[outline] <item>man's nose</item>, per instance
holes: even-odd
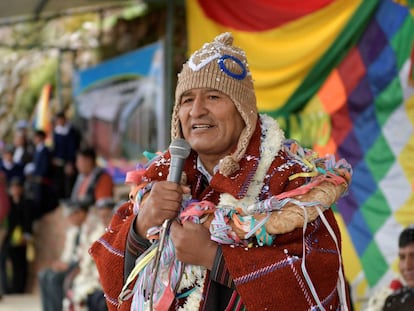
[[[197,96],[194,100],[193,104],[190,111],[190,116],[195,118],[201,116],[206,113],[206,109],[204,100],[199,96]]]
[[[414,269],[414,259],[406,258],[405,258],[401,260],[401,264],[400,264],[403,269],[406,270],[410,270]]]

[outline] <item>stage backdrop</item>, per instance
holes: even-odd
[[[73,82],[74,95],[77,115],[89,143],[96,147],[99,154],[107,158],[137,159],[142,157],[142,152],[148,150],[163,150],[167,145],[165,132],[169,128],[166,113],[164,108],[163,42],[157,42],[152,44],[99,64],[97,66],[76,72]]]
[[[353,166],[354,176],[348,196],[342,199],[336,207],[336,214],[342,230],[345,270],[352,287],[352,292],[357,310],[363,310],[364,304],[373,291],[387,284],[396,272],[398,234],[407,225],[414,222],[414,165],[412,159],[414,152],[414,98],[412,56],[414,37],[413,11],[408,8],[414,1],[374,0],[370,1],[352,0],[293,0],[289,1],[239,0],[235,6],[233,1],[205,0],[187,0],[187,24],[189,36],[189,54],[224,31],[231,31],[235,39],[235,44],[245,49],[255,83],[260,111],[278,119],[286,130],[288,136],[296,138],[304,145],[315,148],[320,154],[333,153],[339,158],[345,157]]]

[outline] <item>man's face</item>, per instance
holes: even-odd
[[[56,120],[56,125],[64,126],[66,122],[66,119],[62,117],[57,117]]]
[[[409,287],[414,288],[414,242],[413,242],[404,247],[399,248],[399,269],[401,274],[403,278],[406,282]]]
[[[14,196],[21,196],[23,192],[23,188],[22,185],[18,184],[13,184],[11,185],[10,186],[10,190],[9,190],[11,195]]]
[[[231,153],[235,148],[245,124],[240,114],[236,108],[230,97],[219,91],[212,89],[201,88],[197,89],[193,89],[183,93],[180,103],[180,108],[178,113],[184,137],[202,159],[204,155],[218,160]]]
[[[94,164],[93,160],[88,157],[81,154],[78,154],[76,158],[76,167],[81,174],[89,174],[94,168]]]
[[[24,132],[16,132],[13,139],[13,144],[16,146],[24,146],[25,142],[25,137],[23,133]]]
[[[78,226],[82,225],[82,224],[86,218],[87,214],[88,213],[84,211],[79,209],[77,209],[73,211],[72,210],[69,216],[69,220],[70,224],[74,226]]]
[[[34,144],[36,145],[42,143],[43,140],[42,139],[39,135],[34,135],[33,140]]]
[[[13,153],[8,151],[5,151],[2,155],[2,157],[3,161],[8,162],[12,162],[13,160]]]

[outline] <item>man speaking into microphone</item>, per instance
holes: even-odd
[[[326,170],[315,170],[324,161],[294,141],[285,139],[284,134],[274,119],[258,113],[253,82],[244,51],[234,45],[231,33],[223,33],[194,53],[184,65],[178,77],[171,127],[172,144],[169,150],[151,162],[145,172],[135,201],[116,214],[109,231],[90,249],[99,270],[109,310],[282,310],[347,310],[349,304],[345,289],[342,265],[340,232],[330,207],[348,186],[352,170],[344,160],[340,166],[325,167]],[[324,189],[324,199],[332,192],[338,194],[317,207],[309,206],[308,202],[318,202],[311,196],[320,188],[326,186],[324,175],[330,169],[329,189]],[[177,167],[173,149],[176,140],[185,140],[190,147],[189,153],[179,157]],[[162,234],[167,235],[159,259],[159,270],[152,267]],[[289,200],[299,194],[302,200]]]

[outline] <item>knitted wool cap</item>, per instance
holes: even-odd
[[[194,53],[184,65],[178,79],[175,96],[175,104],[172,116],[172,125],[171,134],[172,140],[178,138],[182,138],[182,133],[178,114],[182,94],[190,89],[203,88],[210,88],[218,90],[230,97],[235,105],[246,125],[241,134],[235,152],[221,160],[219,166],[220,173],[225,176],[229,176],[236,172],[239,168],[239,163],[245,152],[255,128],[258,116],[253,81],[249,70],[245,52],[237,47],[233,46],[233,38],[231,34],[227,32],[216,37],[213,42],[204,44],[202,48]]]

